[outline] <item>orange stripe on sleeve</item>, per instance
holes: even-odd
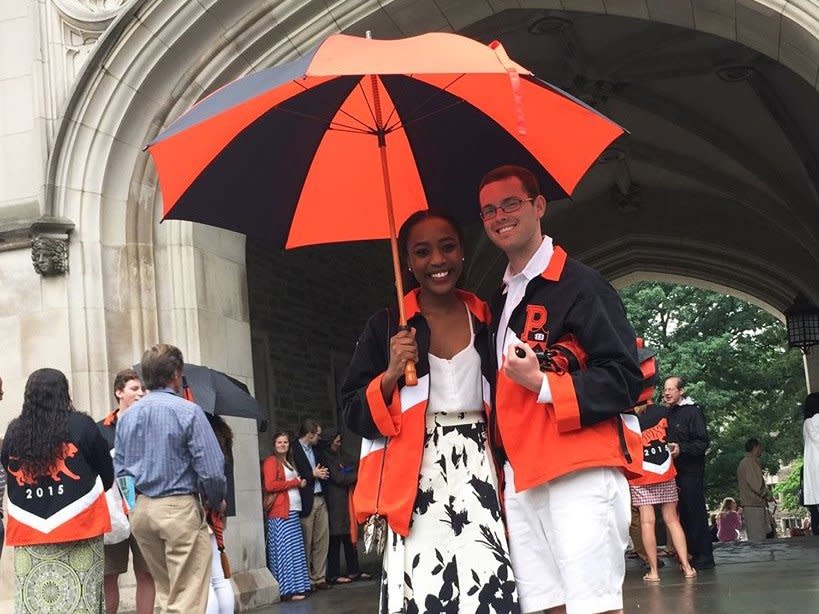
[[[400,431],[401,413],[400,400],[397,388],[394,390],[389,407],[384,401],[381,391],[381,382],[384,374],[381,374],[370,382],[366,390],[366,397],[372,418],[376,426],[382,435],[390,437],[398,435]]]
[[[546,372],[552,395],[552,402],[555,412],[559,432],[564,432],[576,430],[581,428],[579,404],[575,393],[573,384],[570,374],[558,375],[551,372]]]

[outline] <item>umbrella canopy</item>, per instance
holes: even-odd
[[[566,197],[600,153],[623,129],[562,91],[538,79],[510,59],[499,42],[488,46],[458,35],[435,33],[389,42],[334,34],[298,61],[241,78],[200,102],[148,145],[158,170],[165,218],[186,219],[238,231],[285,248],[324,243],[390,238],[400,326],[406,324],[395,227],[416,211],[426,209],[447,213],[464,222],[477,216],[476,187],[482,175],[496,166],[513,163],[528,167],[539,177],[542,192],[549,201]],[[405,363],[405,384],[417,382],[413,362]]]
[[[183,375],[192,395],[192,400],[208,413],[224,416],[231,416],[256,419],[260,432],[266,430],[267,414],[255,398],[251,396],[245,385],[221,372],[204,366],[188,363],[184,363]],[[141,365],[137,364],[133,367],[142,378]]]
[[[284,248],[323,243],[390,238],[394,231],[385,214],[385,188],[390,192],[396,225],[418,210],[428,208],[450,214],[462,221],[477,219],[477,183],[489,169],[512,162],[534,170],[549,201],[566,197],[605,147],[624,132],[621,127],[509,59],[499,44],[488,46],[455,34],[433,33],[400,40],[374,40],[335,34],[299,60],[241,78],[208,96],[170,126],[148,146],[158,170],[165,219],[185,219],[230,229]],[[389,159],[388,172],[383,157],[385,148]]]

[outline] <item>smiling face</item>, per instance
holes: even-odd
[[[342,442],[342,437],[340,433],[334,437],[334,439],[330,442],[329,447],[331,451],[336,452],[341,448]]]
[[[415,224],[409,232],[407,242],[407,263],[423,291],[440,295],[452,292],[463,270],[463,249],[456,230],[449,221],[435,217],[428,217]]]
[[[675,377],[670,377],[665,382],[663,392],[663,399],[666,405],[672,407],[678,405],[684,396],[684,389],[679,387],[679,378]]]
[[[540,222],[545,212],[546,202],[543,196],[528,194],[519,178],[514,175],[484,185],[479,194],[480,210],[490,206],[497,207],[495,215],[483,221],[485,231],[490,240],[507,254],[510,260],[523,260],[524,265],[542,243],[542,234]],[[504,203],[512,202],[518,199],[523,201],[518,209],[512,212],[504,212],[499,206]]]
[[[138,379],[131,379],[125,383],[124,387],[120,390],[115,390],[115,397],[117,398],[120,411],[125,411],[134,403],[143,397],[145,393],[141,381]]]
[[[274,448],[276,453],[283,456],[286,456],[289,450],[290,445],[289,438],[283,435],[278,437],[274,441]]]

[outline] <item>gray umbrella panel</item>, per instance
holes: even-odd
[[[247,388],[241,382],[230,377],[224,373],[201,365],[186,363],[183,370],[183,375],[192,393],[194,402],[207,412],[219,415],[255,419],[260,431],[265,431],[267,427],[267,413],[254,397],[250,395]],[[141,378],[141,365],[137,364],[133,366]]]

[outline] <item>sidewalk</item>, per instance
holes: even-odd
[[[625,613],[658,614],[796,614],[819,611],[819,536],[765,541],[760,543],[715,544],[716,569],[702,571],[695,580],[685,580],[677,568],[668,564],[660,570],[662,582],[651,585],[643,582],[639,561],[628,559],[624,595]],[[301,602],[279,604],[260,610],[255,614],[354,614],[377,611],[379,582],[371,581],[355,583],[320,592]]]

